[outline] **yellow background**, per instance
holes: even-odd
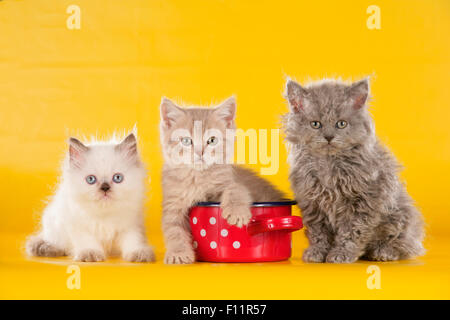
[[[450,0],[348,1],[197,1],[96,1],[78,0],[64,1],[44,0],[22,1],[0,0],[0,195],[0,298],[269,298],[450,298],[449,252],[450,204],[449,198],[450,162]],[[241,128],[278,128],[281,114],[288,111],[282,93],[286,75],[301,81],[338,76],[347,79],[356,79],[372,74],[372,110],[379,136],[394,152],[405,167],[402,176],[426,219],[428,255],[418,260],[381,264],[382,290],[367,290],[367,263],[360,262],[349,266],[307,265],[299,260],[306,243],[302,231],[295,234],[293,258],[289,262],[249,265],[196,264],[192,266],[162,266],[163,244],[160,229],[161,207],[160,171],[162,162],[158,128],[160,99],[163,95],[185,103],[210,105],[236,93],[238,104],[237,125]],[[26,235],[34,230],[40,214],[57,181],[61,159],[66,149],[65,141],[70,134],[107,135],[118,129],[130,129],[137,123],[141,150],[152,178],[146,215],[150,241],[157,247],[157,264],[141,266],[126,264],[117,259],[98,265],[82,264],[82,290],[68,290],[65,284],[68,259],[25,259],[20,249]],[[267,177],[290,194],[285,150],[280,139],[280,169],[277,175]],[[366,8],[373,3],[381,7],[381,30],[368,30]],[[72,4],[81,7],[81,30],[68,30],[66,8]]]

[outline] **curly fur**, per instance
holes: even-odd
[[[287,84],[286,96],[291,110],[284,118],[284,128],[287,142],[290,147],[290,181],[304,220],[309,246],[303,253],[303,261],[309,262],[351,263],[360,258],[378,261],[387,261],[405,259],[424,254],[422,243],[424,235],[422,217],[397,175],[400,167],[395,158],[376,138],[374,125],[366,105],[369,94],[368,80],[364,80],[348,85],[339,81],[324,81],[304,87],[290,79]],[[337,121],[345,120],[347,124],[344,128],[337,128]],[[312,127],[312,121],[320,121],[321,127],[316,129]]]

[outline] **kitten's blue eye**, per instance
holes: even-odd
[[[124,178],[122,174],[118,173],[116,173],[115,175],[114,173],[113,180],[116,183],[120,183],[122,182]]]
[[[347,126],[347,122],[345,120],[341,120],[337,122],[336,125],[337,128],[342,129],[346,127]]]
[[[95,176],[94,175],[90,175],[85,178],[85,179],[87,183],[91,185],[95,183],[96,183],[97,180]]]
[[[192,139],[189,137],[182,137],[181,139],[181,143],[185,146],[190,146],[192,143]]]
[[[213,146],[217,144],[218,142],[218,138],[214,136],[212,136],[207,140],[207,144]]]
[[[312,128],[317,129],[321,128],[322,126],[321,122],[317,121],[311,121],[310,124]]]

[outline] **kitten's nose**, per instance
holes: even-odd
[[[195,155],[199,158],[201,159],[203,155],[203,153],[201,152],[195,152]]]
[[[329,142],[327,143],[331,142],[331,140],[335,137],[333,136],[325,136],[324,138]]]
[[[100,186],[100,188],[101,190],[105,192],[106,192],[111,188],[109,184],[105,182]]]
[[[203,149],[201,148],[195,148],[194,150],[195,156],[196,156],[200,159],[202,159],[203,155]]]

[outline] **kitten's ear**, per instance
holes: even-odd
[[[163,97],[160,105],[161,119],[162,122],[166,128],[170,128],[180,116],[182,116],[184,113],[183,109],[179,107],[173,102],[170,99]]]
[[[236,100],[234,96],[232,96],[227,99],[218,106],[215,108],[214,113],[221,119],[226,122],[227,127],[229,128],[233,127],[235,119],[236,113]]]
[[[367,100],[369,93],[369,83],[367,78],[362,80],[361,80],[352,84],[348,89],[348,95],[350,100],[351,98],[351,104],[354,109],[357,110],[361,109],[365,104]]]
[[[138,154],[137,149],[137,140],[134,134],[135,133],[130,133],[120,144],[116,145],[115,149],[120,152],[122,152],[128,157],[132,158],[136,158]]]
[[[90,149],[81,142],[75,138],[71,137],[69,140],[69,153],[70,165],[74,168],[80,168],[84,159],[84,157],[85,153]]]
[[[304,110],[305,102],[305,100],[308,96],[308,91],[299,84],[296,82],[292,80],[288,80],[286,86],[286,98],[288,99],[290,107],[291,107],[291,111],[295,113],[299,112],[300,110]]]

